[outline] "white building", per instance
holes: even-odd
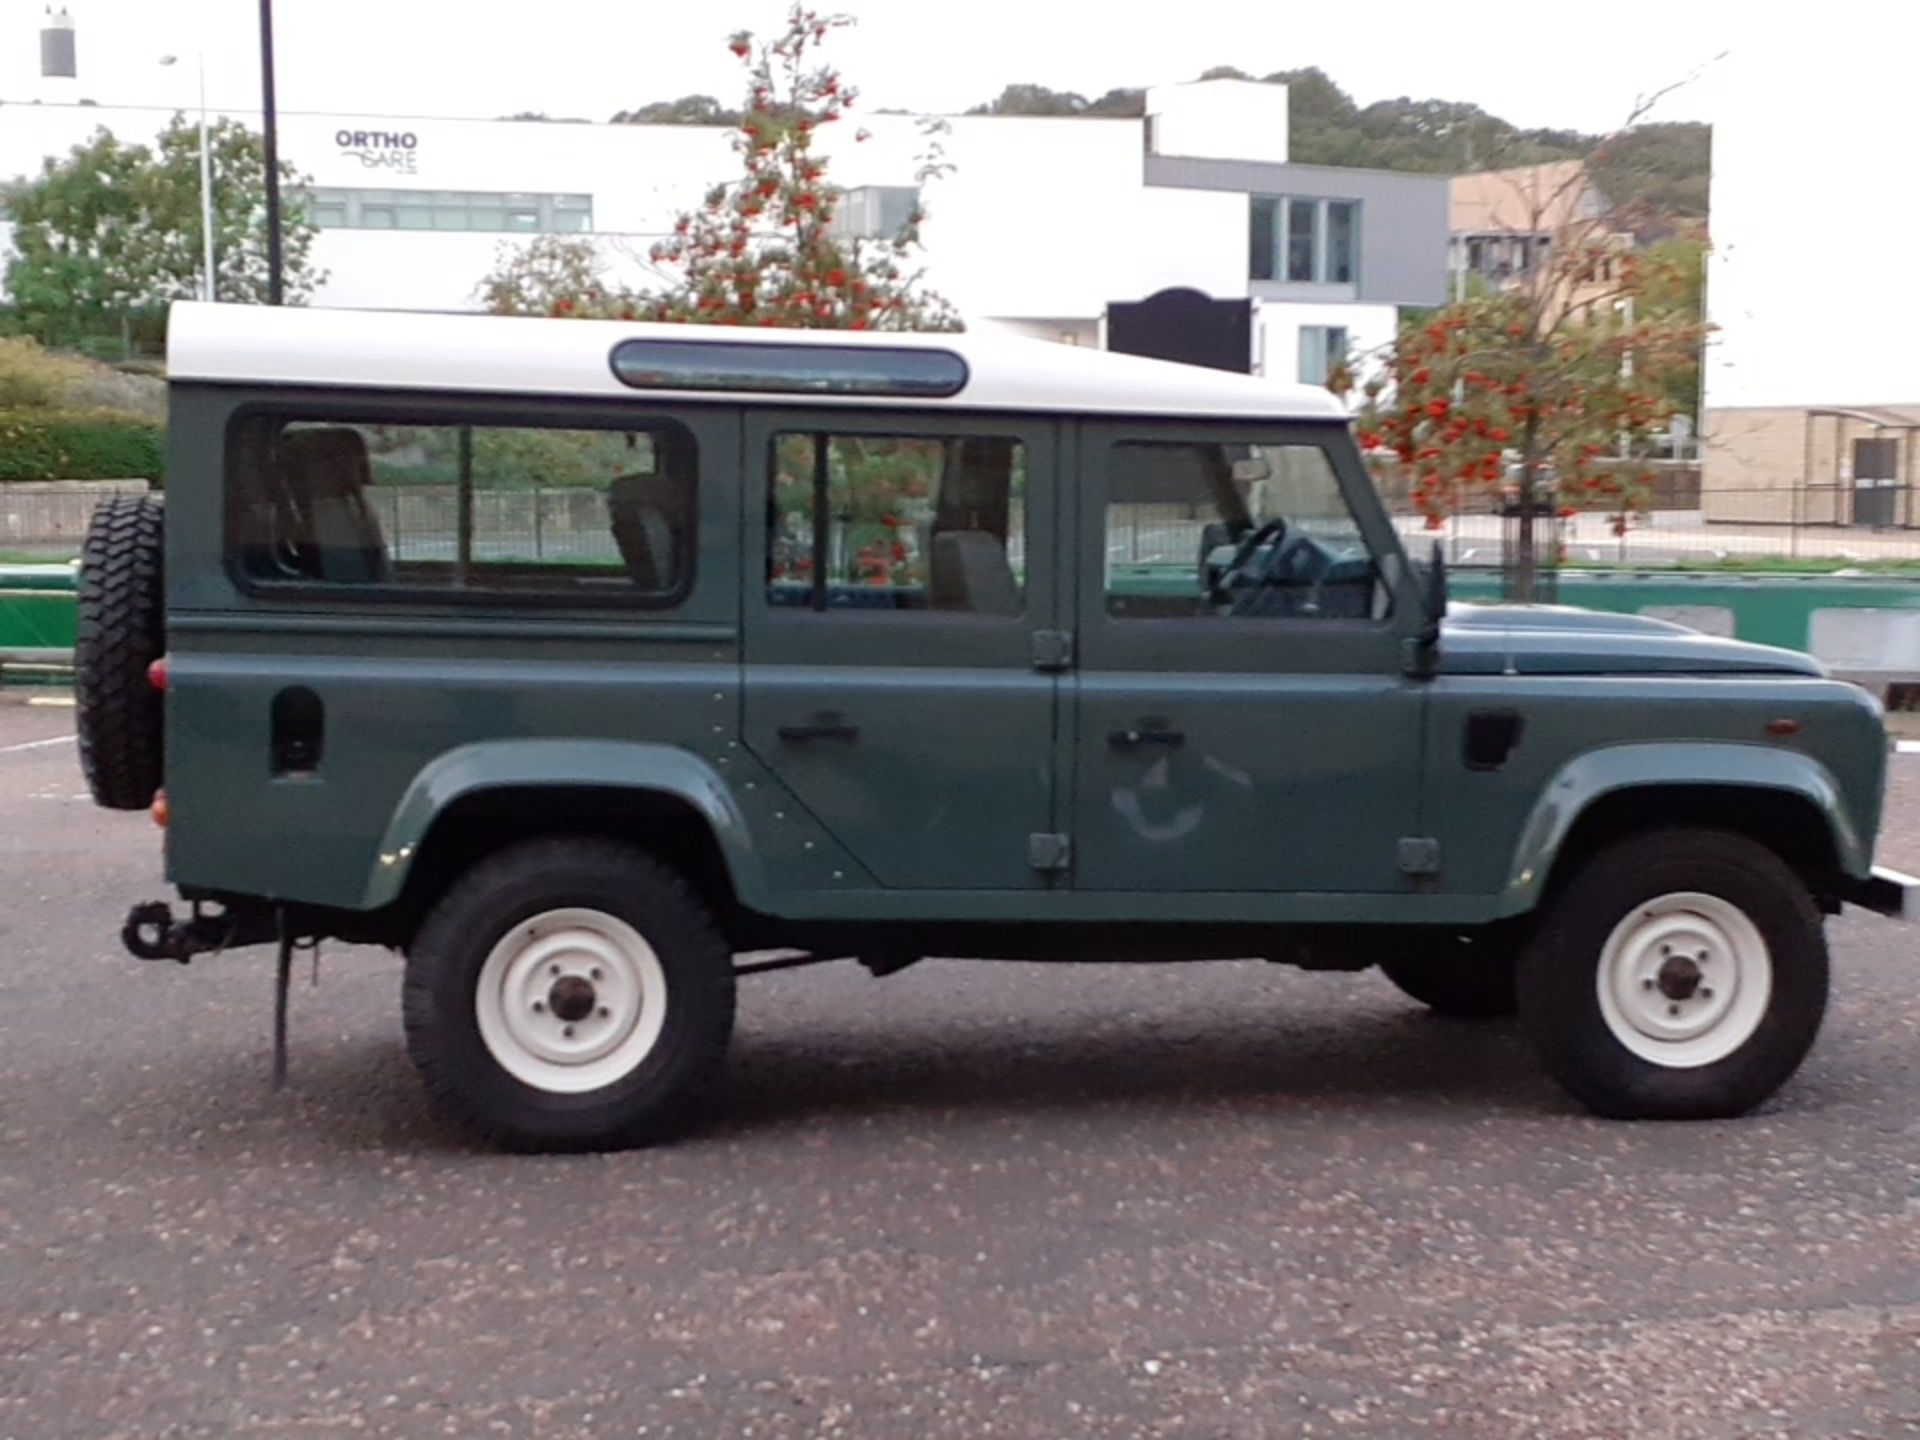
[[[928,278],[973,323],[991,322],[1045,338],[1100,345],[1107,307],[1178,286],[1254,303],[1251,365],[1278,378],[1316,381],[1342,352],[1361,356],[1391,340],[1398,306],[1444,300],[1449,205],[1445,178],[1287,164],[1287,92],[1284,86],[1215,80],[1151,90],[1147,119],[957,117],[937,122],[948,172],[925,187]],[[613,281],[645,283],[649,247],[715,183],[738,173],[730,129],[286,113],[281,118],[281,155],[311,178],[319,233],[311,258],[326,275],[318,305],[431,309],[469,309],[500,248],[546,231],[592,234]],[[831,180],[850,191],[843,218],[890,221],[910,206],[930,123],[918,117],[873,114],[821,132]],[[149,140],[168,119],[166,112],[49,104],[0,106],[0,178],[29,174],[103,125],[125,140]]]

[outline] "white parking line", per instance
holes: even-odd
[[[1897,741],[1895,747],[1897,753],[1904,754],[1920,754],[1920,741],[1906,740]]]
[[[0,746],[0,754],[10,753],[76,742],[76,735],[69,734],[42,739]]]

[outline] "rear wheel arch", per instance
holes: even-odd
[[[438,900],[464,874],[494,854],[530,840],[562,836],[613,840],[645,851],[681,874],[725,928],[742,907],[736,881],[710,819],[687,797],[666,789],[592,784],[516,784],[476,788],[457,797],[438,812],[412,852],[405,882],[390,910],[403,944]]]

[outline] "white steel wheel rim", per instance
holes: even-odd
[[[480,969],[475,998],[479,1034],[495,1061],[518,1081],[550,1093],[579,1094],[600,1089],[629,1075],[651,1054],[662,1032],[668,1000],[665,973],[655,950],[634,928],[613,915],[592,908],[560,908],[521,920],[493,946]]]
[[[1769,949],[1758,928],[1741,908],[1715,895],[1677,891],[1637,905],[1611,932],[1601,951],[1597,978],[1600,1009],[1612,1036],[1636,1057],[1667,1068],[1697,1068],[1718,1062],[1741,1048],[1759,1028],[1770,1003],[1773,974]]]

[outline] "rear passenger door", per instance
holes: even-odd
[[[1042,418],[816,410],[749,412],[745,423],[746,535],[745,586],[745,742],[802,805],[886,888],[1007,891],[1046,883],[1033,864],[1034,837],[1054,831],[1057,676],[1036,648],[1057,627],[1053,498],[1057,426]]]

